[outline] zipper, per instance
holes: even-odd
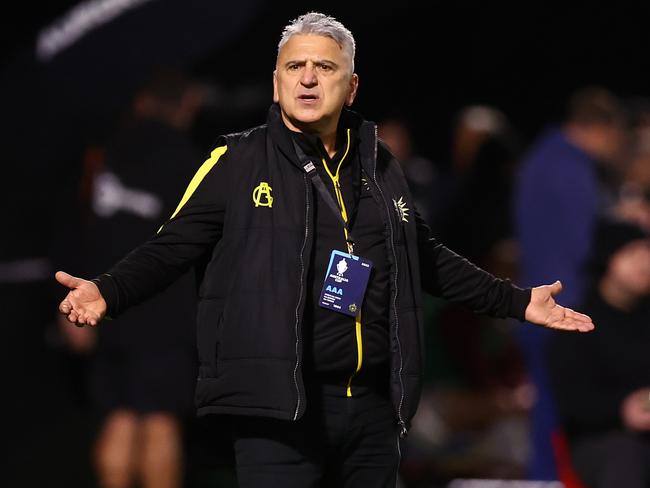
[[[302,301],[304,286],[304,273],[305,269],[303,255],[308,237],[310,205],[309,194],[309,184],[305,173],[303,177],[305,185],[306,204],[305,221],[305,230],[304,237],[300,252],[300,282],[298,302],[295,311],[295,331],[296,341],[295,345],[296,357],[296,363],[294,368],[293,377],[297,395],[297,401],[295,410],[293,420],[297,420],[298,415],[301,404],[301,397],[297,377],[298,369],[300,366],[300,335],[299,331],[300,317],[300,308]]]
[[[380,186],[377,182],[376,170],[377,162],[377,154],[375,153],[373,169],[373,181],[379,191],[387,211],[390,234],[391,249],[393,256],[395,266],[395,270],[393,284],[393,308],[395,319],[395,329],[399,355],[400,359],[400,366],[398,374],[400,383],[400,400],[397,413],[400,426],[401,426],[400,437],[405,438],[408,432],[405,421],[403,419],[401,411],[404,398],[404,387],[402,378],[403,362],[401,343],[399,337],[399,323],[397,309],[397,292],[398,294],[397,280],[399,269],[396,252],[395,253],[394,233],[389,206],[382,190]],[[375,152],[377,141],[377,129],[375,125]]]

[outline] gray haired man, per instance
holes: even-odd
[[[355,43],[351,32],[335,19],[319,13],[309,13],[292,21],[283,32],[273,76],[274,100],[265,125],[222,137],[192,180],[174,213],[151,238],[104,274],[88,282],[59,271],[55,277],[71,290],[59,307],[73,324],[94,326],[107,314],[113,317],[162,289],[206,255],[209,259],[203,273],[197,322],[200,368],[195,397],[199,415],[218,414],[228,421],[233,436],[239,482],[241,487],[387,487],[396,485],[400,439],[406,436],[419,399],[422,370],[422,291],[462,304],[479,313],[515,318],[558,329],[588,331],[594,327],[589,317],[557,305],[553,298],[561,289],[560,282],[525,290],[483,271],[437,242],[418,213],[398,163],[376,135],[376,125],[350,110],[360,82],[354,71]]]

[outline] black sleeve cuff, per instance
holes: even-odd
[[[119,298],[115,282],[110,274],[106,273],[90,280],[96,284],[107,305],[107,312],[104,318],[109,320],[116,317],[118,312]]]
[[[509,313],[509,316],[525,322],[525,312],[527,307],[530,302],[532,289],[527,287],[523,289],[515,285],[512,285],[512,294]]]

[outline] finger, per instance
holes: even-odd
[[[558,280],[551,285],[550,286],[550,292],[552,296],[555,296],[561,292],[563,287],[561,282]]]
[[[63,285],[71,289],[78,287],[83,281],[79,278],[73,276],[67,273],[62,271],[58,271],[55,275],[56,280]]]
[[[573,323],[574,330],[576,330],[580,332],[588,332],[594,329],[594,327],[593,323],[574,320]]]
[[[62,301],[59,307],[59,311],[64,314],[68,314],[72,309],[71,303],[66,300],[65,300],[63,301]]]
[[[552,327],[564,330],[571,331],[588,332],[594,329],[593,323],[588,323],[565,318],[565,319],[556,322]]]
[[[89,313],[87,319],[87,325],[92,326],[92,327],[96,326],[99,318],[97,314],[93,313]]]
[[[594,324],[590,322],[583,325],[582,326],[580,329],[581,332],[589,332],[594,330],[595,329],[595,325]]]
[[[569,316],[574,319],[579,321],[592,323],[592,318],[588,315],[578,312],[575,311],[569,308],[566,309],[566,310]]]
[[[78,317],[78,313],[76,311],[72,310],[68,315],[67,318],[70,322],[76,325]]]

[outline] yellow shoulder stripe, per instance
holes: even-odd
[[[205,177],[219,160],[222,155],[227,151],[227,145],[216,147],[211,153],[210,156],[201,166],[191,180],[181,200],[176,209],[170,218],[171,221],[179,212],[191,197]],[[158,233],[163,228],[164,224],[159,228]]]

